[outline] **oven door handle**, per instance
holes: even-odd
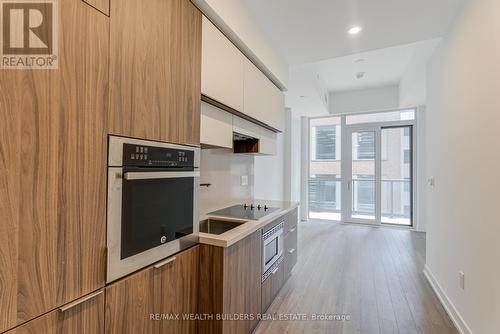
[[[161,172],[128,172],[124,173],[124,180],[137,180],[156,179],[179,178],[185,178],[200,177],[200,171],[182,172],[174,172],[165,171]]]

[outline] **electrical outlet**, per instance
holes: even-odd
[[[435,178],[433,177],[429,177],[427,181],[429,186],[432,188],[434,188],[435,184]]]
[[[459,285],[462,290],[466,289],[465,288],[465,273],[463,271],[459,271]]]
[[[240,182],[241,186],[248,186],[248,175],[242,175],[241,178]]]

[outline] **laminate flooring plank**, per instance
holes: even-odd
[[[458,333],[424,276],[422,272],[425,261],[425,234],[402,229],[384,227],[378,228],[317,221],[299,223],[299,253],[298,262],[288,280],[269,309],[267,313],[276,315],[305,314],[328,314],[347,315],[351,318],[347,321],[275,320],[262,321],[256,329],[254,334],[324,334],[396,334],[454,334]]]

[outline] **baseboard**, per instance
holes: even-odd
[[[448,297],[426,264],[423,271],[424,275],[441,302],[446,311],[454,324],[458,330],[462,334],[473,334],[473,333],[464,320],[454,305]]]

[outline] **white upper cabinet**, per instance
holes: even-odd
[[[260,142],[259,149],[260,153],[263,155],[276,155],[277,153],[277,133],[269,130],[265,128],[261,127],[260,131],[259,144]]]
[[[233,148],[233,116],[228,113],[202,101],[201,106],[201,132],[200,141],[202,145],[225,148]]]
[[[244,64],[245,69],[244,74],[244,108],[243,112],[247,115],[264,123],[282,132],[284,128],[284,95],[256,66],[246,58]]]
[[[202,94],[230,108],[242,113],[279,131],[283,131],[284,125],[284,95],[234,44],[205,17],[203,17],[202,36]]]
[[[243,103],[244,81],[244,62],[246,58],[206,17],[203,17],[202,34],[202,94],[203,94],[219,102],[240,112],[244,109]]]

